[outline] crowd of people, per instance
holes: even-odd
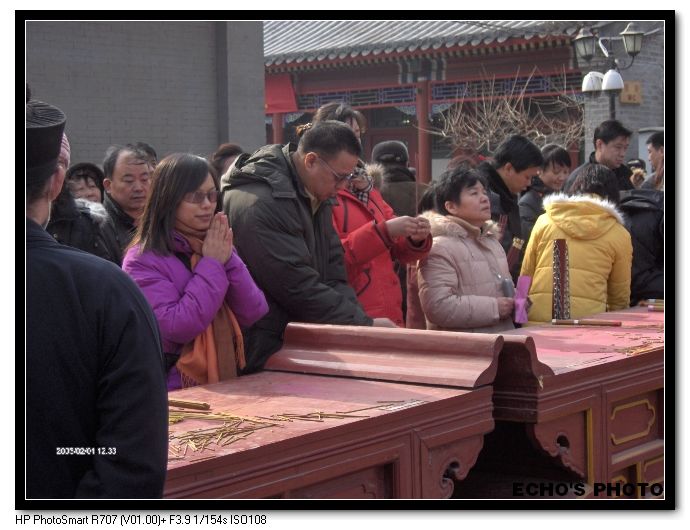
[[[607,120],[594,130],[594,150],[586,163],[571,172],[572,159],[565,147],[552,144],[540,148],[524,136],[510,135],[486,161],[471,157],[451,161],[447,170],[428,185],[419,183],[404,143],[393,139],[375,145],[370,163],[365,162],[361,139],[367,128],[363,115],[345,103],[325,104],[298,133],[298,144],[268,145],[248,154],[238,144],[224,143],[208,158],[177,152],[162,158],[144,141],[108,147],[101,167],[91,162],[71,163],[64,114],[54,106],[27,97],[27,326],[33,331],[27,335],[27,496],[31,498],[82,497],[158,497],[162,494],[167,450],[167,391],[216,382],[258,371],[279,348],[288,322],[299,322],[497,333],[521,325],[515,319],[515,284],[520,276],[530,277],[529,322],[547,322],[564,311],[571,318],[627,307],[647,298],[663,298],[663,133],[654,133],[647,144],[653,171],[639,186],[624,158],[632,133],[616,120]],[[55,447],[116,448],[117,457],[104,453],[78,459],[56,457]]]

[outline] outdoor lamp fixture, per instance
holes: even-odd
[[[599,47],[605,57],[610,59],[609,68],[605,75],[595,71],[590,72],[583,77],[582,92],[593,97],[598,97],[603,90],[609,95],[609,102],[610,118],[615,120],[615,94],[621,91],[624,87],[624,83],[619,71],[630,68],[634,62],[636,56],[640,51],[644,33],[640,30],[635,22],[630,22],[624,31],[620,33],[620,37],[598,37],[587,28],[583,27],[573,41],[577,58],[589,62],[596,54],[597,47]],[[622,39],[627,54],[632,57],[631,63],[623,68],[609,49],[614,39]],[[608,47],[604,44],[604,40],[608,40]]]
[[[589,63],[594,56],[596,51],[597,39],[589,29],[583,27],[575,38],[574,43],[577,57],[586,61]]]
[[[642,40],[644,33],[639,28],[635,22],[630,22],[624,31],[620,33],[623,38],[625,48],[627,53],[634,59],[637,54],[641,51]]]

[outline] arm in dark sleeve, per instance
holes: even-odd
[[[75,496],[83,498],[161,498],[167,469],[168,417],[167,395],[159,335],[155,318],[151,309],[134,283],[121,271],[109,270],[101,296],[103,301],[99,333],[101,337],[97,397],[97,409],[99,420],[95,444],[111,454],[93,455],[93,468],[82,477]]]
[[[527,243],[528,242],[536,220],[543,212],[537,211],[535,207],[528,201],[528,197],[525,197],[519,201],[519,208],[523,240]]]
[[[241,255],[261,289],[271,297],[288,313],[290,320],[318,323],[369,325],[373,322],[364,312],[356,300],[354,292],[347,284],[340,241],[331,224],[330,213],[326,225],[330,228],[328,268],[325,278],[321,278],[312,261],[312,257],[305,241],[304,229],[297,220],[292,218],[283,211],[275,209],[274,203],[255,203],[243,219],[242,227],[235,224],[235,240]]]
[[[268,312],[268,306],[264,295],[252,278],[246,266],[234,248],[232,254],[225,265],[225,270],[229,284],[225,299],[241,326],[249,327]]]

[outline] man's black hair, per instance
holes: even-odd
[[[154,167],[158,161],[158,156],[156,150],[149,143],[139,141],[133,144],[128,144],[128,147],[131,147],[133,150],[138,151],[145,153],[151,162]]]
[[[498,147],[493,155],[494,163],[494,167],[498,169],[509,163],[514,167],[516,171],[522,171],[531,167],[542,167],[544,160],[541,151],[535,144],[525,137],[520,135],[512,135],[502,142]]]
[[[595,128],[593,142],[596,148],[596,141],[601,140],[606,144],[607,144],[619,137],[629,138],[633,132],[626,128],[617,120],[606,120],[600,124]]]
[[[144,163],[149,163],[149,154],[142,149],[132,144],[124,145],[111,145],[106,151],[105,157],[103,161],[103,168],[104,178],[111,179],[114,172],[114,169],[119,156],[124,151],[133,153],[134,157]]]
[[[362,151],[361,144],[352,130],[349,126],[341,122],[332,120],[328,120],[315,123],[302,135],[299,141],[299,149],[303,154],[312,151],[325,159],[333,159],[340,151],[345,151],[358,157],[362,157]]]
[[[650,144],[657,150],[664,146],[664,133],[660,131],[654,133],[650,136],[646,142],[646,144]]]

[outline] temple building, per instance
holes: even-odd
[[[266,117],[267,141],[272,144],[295,140],[295,126],[307,122],[319,106],[332,101],[346,102],[363,113],[369,125],[362,144],[367,158],[376,142],[393,139],[402,140],[409,148],[410,162],[423,182],[438,176],[457,153],[452,141],[441,134],[450,112],[456,111],[460,102],[467,108],[499,98],[522,98],[543,101],[564,95],[581,105],[584,113],[584,125],[580,139],[567,146],[576,165],[591,149],[592,128],[609,117],[607,98],[585,97],[581,91],[583,76],[594,67],[605,68],[595,57],[590,64],[578,64],[572,41],[582,27],[589,27],[600,35],[613,35],[608,44],[619,57],[626,57],[619,34],[627,22],[537,21],[438,21],[264,21],[264,38]],[[648,77],[648,68],[659,68],[658,49],[663,55],[663,25],[663,21],[639,23],[646,32],[643,48],[633,68],[623,75],[639,93],[637,99],[621,92],[617,118],[634,131],[646,127],[663,126],[663,60],[660,75]],[[628,158],[638,155],[636,135],[632,140]]]

